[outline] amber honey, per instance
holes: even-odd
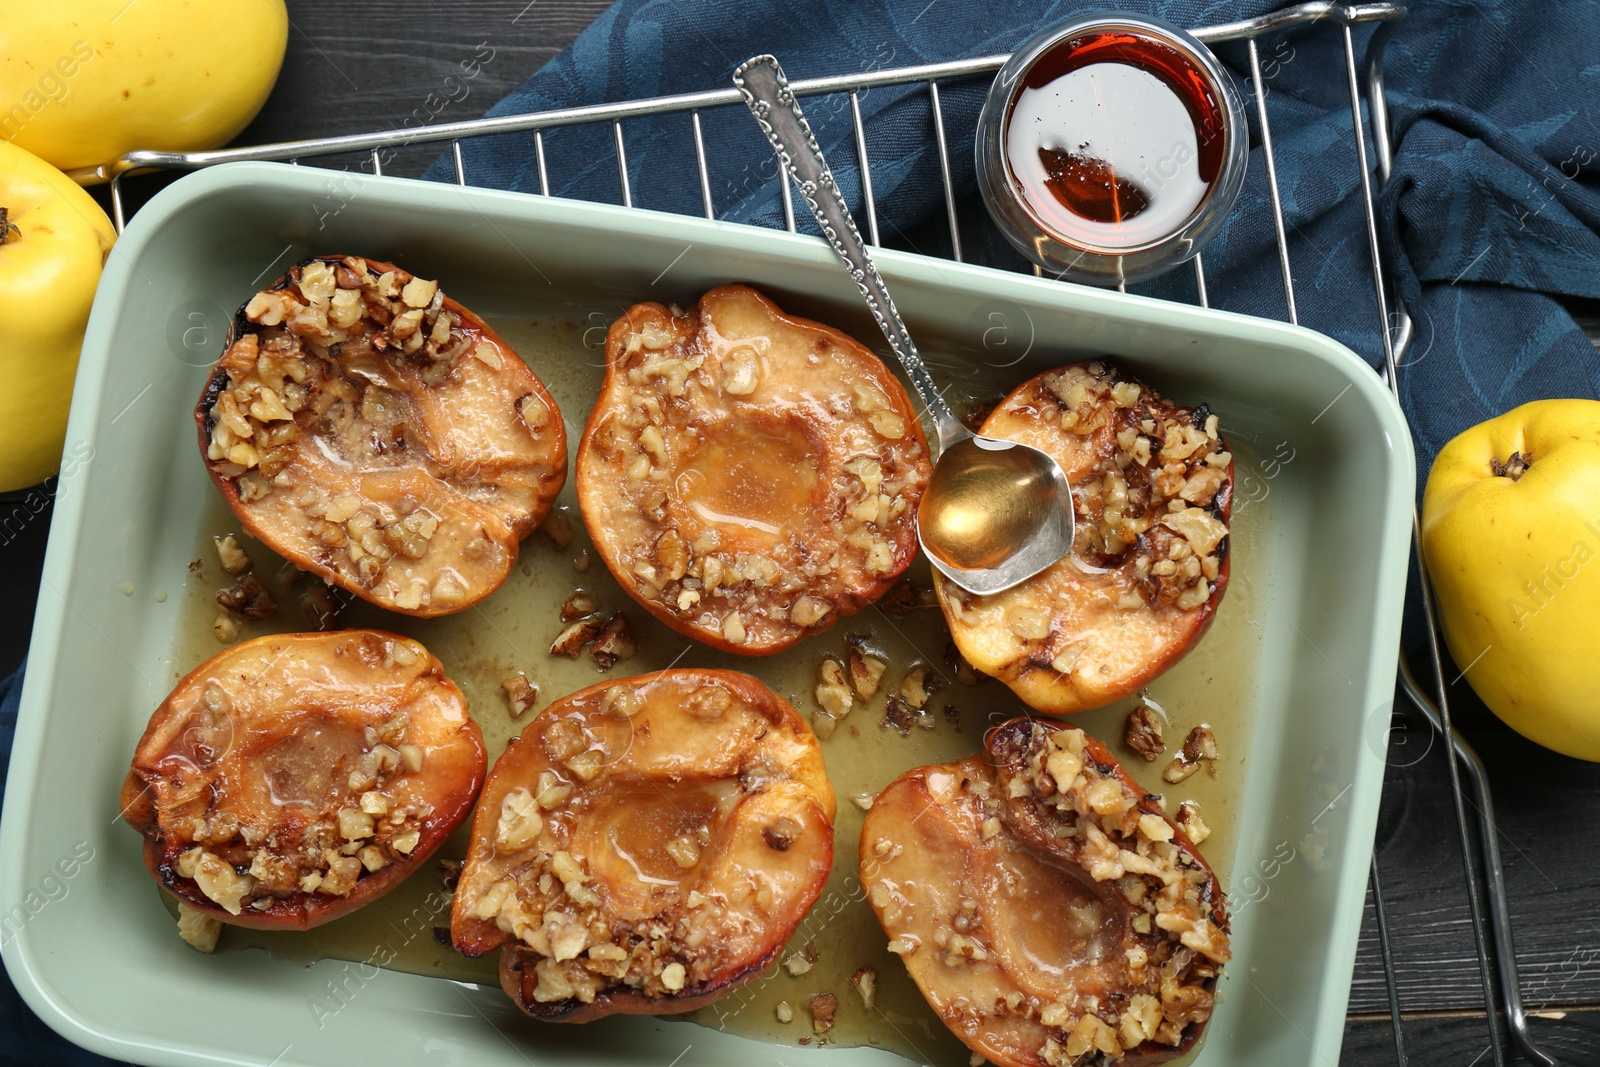
[[[1209,80],[1188,57],[1168,43],[1127,30],[1108,30],[1065,39],[1040,56],[1017,82],[1003,136],[1009,176],[1018,197],[1046,230],[1065,242],[1110,248],[1144,245],[1182,226],[1203,202],[1220,174],[1224,157],[1223,108]]]

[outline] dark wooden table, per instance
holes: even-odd
[[[246,144],[400,127],[443,80],[486,45],[494,56],[434,121],[475,117],[553,55],[607,7],[607,0],[393,0],[376,19],[360,6],[290,0],[292,26],[283,74],[265,109],[237,143]],[[1600,767],[1551,755],[1502,728],[1463,685],[1455,689],[1456,722],[1487,763],[1495,793],[1524,999],[1543,1016],[1530,1023],[1535,1039],[1563,1064],[1600,1064],[1600,861],[1592,850],[1600,834]],[[1483,990],[1469,922],[1461,854],[1442,746],[1417,714],[1406,713],[1406,729],[1392,747],[1376,843],[1408,1055],[1416,1065],[1470,1065],[1491,1063]],[[0,590],[8,609],[0,613],[0,670],[10,671],[25,655],[49,519],[41,498],[15,494],[0,503],[0,527]],[[1340,1063],[1349,1067],[1391,1067],[1397,1059],[1370,890]],[[425,147],[402,151],[387,173],[419,175],[436,153]],[[130,183],[130,206],[136,206],[164,181],[157,177]]]

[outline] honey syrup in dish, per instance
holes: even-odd
[[[1041,227],[1067,244],[1122,250],[1146,245],[1179,229],[1196,211],[1219,176],[1224,158],[1223,108],[1202,70],[1171,45],[1128,31],[1115,29],[1067,39],[1043,54],[1018,81],[1004,132],[1004,149],[1013,189]]]
[[[668,629],[631,601],[600,561],[580,521],[571,478],[556,502],[557,533],[538,531],[523,541],[519,561],[502,588],[472,609],[435,619],[402,617],[341,594],[340,627],[377,627],[414,637],[435,654],[463,691],[492,761],[548,703],[591,683],[675,667],[735,669],[755,676],[811,719],[820,662],[847,654],[847,635],[863,635],[866,647],[889,664],[877,695],[856,705],[820,745],[838,802],[833,869],[821,896],[775,960],[749,983],[697,1012],[660,1021],[678,1048],[695,1041],[695,1025],[781,1046],[872,1047],[933,1067],[965,1067],[970,1054],[930,1009],[878,924],[858,876],[857,857],[865,802],[914,766],[955,761],[980,749],[987,729],[1028,709],[998,680],[963,685],[945,654],[950,637],[938,608],[926,605],[895,616],[873,606],[777,655],[753,658],[719,652]],[[1148,764],[1121,741],[1132,698],[1069,720],[1105,742],[1143,786],[1166,797],[1169,812],[1184,800],[1196,800],[1213,832],[1200,849],[1227,888],[1238,843],[1239,794],[1250,749],[1264,664],[1262,639],[1276,616],[1247,578],[1262,564],[1277,492],[1238,514],[1230,530],[1235,576],[1212,627],[1193,652],[1147,687],[1166,715],[1169,758],[1194,724],[1211,725],[1221,754],[1215,775],[1201,771],[1176,787],[1160,778],[1166,760]],[[574,1028],[520,1020],[498,987],[497,953],[471,960],[449,948],[450,886],[432,860],[389,893],[354,913],[307,932],[224,928],[217,952],[256,953],[317,968],[306,983],[306,1012],[321,1025],[384,969],[438,979],[438,1010],[468,1012],[481,1005],[517,1049],[566,1049],[574,1060],[587,1045],[604,1047],[617,1021],[603,1019]],[[613,318],[626,302],[572,304],[491,293],[462,295],[538,372],[568,420],[569,446],[575,450],[582,418],[598,396],[601,368],[580,340],[598,313]],[[182,620],[170,667],[172,683],[222,648],[211,628],[218,611],[213,595],[233,581],[218,565],[212,536],[235,533],[281,606],[277,617],[245,624],[241,639],[309,628],[296,599],[307,581],[279,585],[280,559],[246,535],[218,495],[198,519],[193,572],[171,575]],[[561,604],[577,590],[586,591],[603,612],[624,611],[639,649],[603,674],[587,654],[573,660],[549,654]],[[1019,369],[997,372],[953,340],[937,368],[958,411],[987,405],[1014,386]],[[926,666],[936,687],[924,714],[903,730],[886,722],[886,700],[916,666]],[[518,719],[509,711],[501,683],[520,670],[541,689],[536,705]],[[820,1035],[813,1026],[810,998],[825,992],[838,999],[834,1026]],[[870,1008],[850,979],[865,968],[875,972],[875,994]],[[436,854],[459,861],[469,842],[465,825]],[[139,883],[129,895],[129,907],[153,906],[154,886]],[[930,588],[929,566],[920,558],[907,574],[918,590]],[[1239,470],[1255,469],[1249,441],[1232,442]],[[751,1047],[758,1062],[772,1062],[774,1052]],[[473,1006],[453,983],[472,987]],[[205,478],[197,455],[190,476]],[[623,838],[615,847],[639,858]],[[125,847],[138,853],[131,830]]]

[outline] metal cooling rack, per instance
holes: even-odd
[[[1380,253],[1374,201],[1374,169],[1379,183],[1388,178],[1392,161],[1382,59],[1386,41],[1407,10],[1399,3],[1343,4],[1325,1],[1299,4],[1256,18],[1193,29],[1193,34],[1205,43],[1245,42],[1268,184],[1287,321],[1297,323],[1293,270],[1277,176],[1259,40],[1316,23],[1341,33],[1351,115],[1352,171],[1360,183],[1374,292],[1383,347],[1382,374],[1392,389],[1398,389],[1398,370],[1415,334],[1411,318],[1387,285]],[[234,161],[283,161],[299,163],[350,153],[368,153],[371,173],[382,174],[381,150],[448,141],[458,184],[468,185],[461,145],[464,139],[494,134],[531,133],[541,195],[550,195],[543,132],[578,125],[609,123],[617,161],[621,205],[632,207],[624,123],[644,116],[682,113],[690,116],[704,217],[716,218],[700,114],[708,109],[745,106],[738,90],[731,87],[686,94],[431,125],[406,131],[388,131],[202,152],[133,151],[113,163],[76,175],[85,183],[109,180],[114,222],[119,234],[125,223],[122,181],[141,172],[194,169]],[[1546,1067],[1556,1063],[1532,1042],[1522,999],[1491,793],[1482,762],[1453,728],[1442,667],[1432,592],[1424,574],[1421,597],[1428,625],[1427,665],[1432,671],[1431,696],[1402,654],[1399,689],[1451,743],[1450,782],[1461,846],[1471,922],[1482,983],[1493,1065],[1505,1067],[1507,1050],[1494,1006],[1498,1002],[1512,1041],[1528,1061]],[[879,244],[879,226],[859,93],[875,87],[922,84],[928,95],[953,259],[963,257],[946,128],[940,101],[940,82],[994,73],[1009,57],[992,56],[791,82],[796,96],[848,95],[868,238]],[[1399,1067],[1408,1063],[1377,856],[1373,857],[1370,882]],[[1352,27],[1360,23],[1379,24],[1359,62]],[[1193,259],[1196,303],[1209,307],[1203,259]],[[782,167],[784,227],[797,229],[787,173]],[[1414,516],[1414,563],[1424,573]],[[1370,134],[1364,125],[1363,100],[1372,124]]]

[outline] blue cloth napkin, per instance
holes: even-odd
[[[1549,295],[1600,297],[1600,59],[1600,4],[1548,0],[1462,0],[1417,5],[1396,30],[1386,53],[1397,162],[1379,207],[1386,261],[1418,324],[1403,373],[1404,404],[1417,436],[1420,487],[1434,452],[1456,432],[1528,399],[1600,395],[1600,361],[1568,313]],[[728,86],[731,69],[751,54],[772,51],[794,79],[1007,52],[1037,29],[1097,4],[941,1],[620,0],[554,60],[488,112],[503,115]],[[1340,31],[1322,25],[1264,41],[1260,48],[1302,324],[1330,334],[1377,366],[1382,360],[1381,322],[1372,289]],[[876,88],[860,96],[885,243],[938,255],[949,251],[927,91],[917,88]],[[1283,319],[1285,309],[1261,150],[1255,149],[1237,212],[1204,254],[1212,303],[1226,309]],[[725,221],[782,225],[773,157],[742,107],[703,114],[715,211]],[[688,118],[674,114],[625,123],[630,182],[636,205],[698,215],[702,211]],[[972,158],[973,130],[988,78],[945,83],[941,95],[968,259],[1014,269],[1027,269],[980,217]],[[556,131],[544,137],[550,190],[560,196],[617,202],[619,185],[611,129],[602,124]],[[540,179],[527,134],[468,141],[463,147],[469,183],[537,193]],[[836,96],[807,101],[807,113],[842,186],[859,211],[859,183],[849,105]],[[1282,5],[1181,0],[1116,0],[1185,27],[1226,22]],[[1238,79],[1257,145],[1256,114],[1243,45],[1217,48]],[[1194,301],[1193,277],[1186,269],[1136,288],[1151,295]],[[427,176],[452,181],[454,168],[441,159]],[[1374,29],[1361,25],[1355,39],[1362,50]]]

